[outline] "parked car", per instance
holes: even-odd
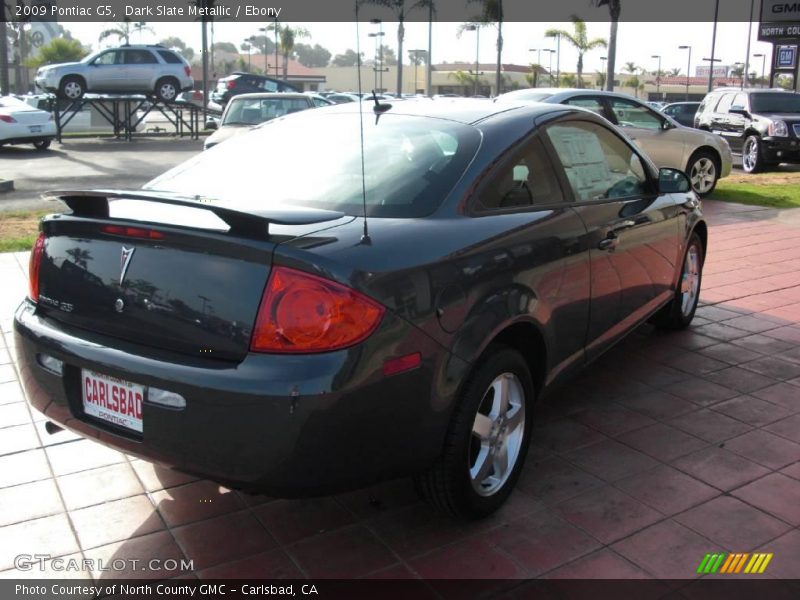
[[[210,99],[224,108],[230,99],[237,95],[249,93],[278,92],[301,92],[296,87],[283,81],[265,76],[241,72],[234,73],[218,80],[216,86],[210,95]]]
[[[51,113],[57,107],[62,112],[61,127],[63,133],[106,133],[115,131],[113,125],[106,116],[113,115],[113,108],[108,104],[102,113],[95,105],[86,104],[75,110],[68,110],[72,102],[65,100],[56,100],[52,95],[37,94],[20,97],[28,105]],[[134,132],[142,132],[146,130],[148,115],[143,111],[136,111]]]
[[[167,102],[173,101],[182,91],[191,89],[194,85],[189,64],[181,55],[160,45],[124,45],[116,48],[104,49],[90,54],[79,62],[57,64],[40,67],[35,77],[35,85],[44,91],[56,93],[59,97],[74,100],[80,99],[86,93],[141,94],[153,95],[160,100]]]
[[[312,99],[313,107],[319,107],[330,106],[334,104],[334,102],[329,100],[323,96],[317,93],[313,92],[303,92],[304,95]]]
[[[335,104],[341,104],[345,103],[358,102],[360,99],[360,97],[354,94],[344,93],[335,93],[327,96],[326,99],[330,101]]]
[[[647,101],[646,104],[655,110],[660,111],[667,105],[667,103],[662,101]]]
[[[38,150],[44,150],[48,148],[56,135],[55,123],[50,113],[30,106],[23,101],[11,96],[0,96],[0,146],[8,144],[31,144]]]
[[[698,300],[707,232],[698,201],[682,171],[658,168],[602,116],[577,107],[470,100],[396,103],[377,118],[369,102],[309,111],[271,122],[176,167],[137,190],[57,192],[73,212],[46,217],[31,255],[29,296],[15,312],[14,335],[20,375],[29,403],[53,423],[123,452],[216,480],[225,485],[287,497],[330,493],[404,475],[415,475],[421,494],[439,509],[464,517],[482,517],[497,509],[513,490],[534,435],[533,403],[649,318],[668,328],[685,328],[692,320]]]
[[[667,115],[685,127],[694,127],[694,118],[698,108],[700,106],[700,102],[676,102],[667,105],[661,109],[662,113]]]
[[[718,136],[684,127],[671,118],[654,110],[639,100],[624,94],[594,90],[551,88],[535,88],[509,92],[500,96],[497,101],[514,101],[525,100],[581,106],[604,116],[617,126],[652,158],[659,167],[668,167],[684,170],[689,177],[694,191],[701,196],[706,196],[714,190],[719,179],[729,175],[732,167],[731,151],[727,143]]]
[[[706,95],[695,116],[695,127],[721,135],[728,141],[734,154],[741,155],[743,170],[749,173],[754,173],[768,169],[782,163],[800,163],[800,94],[780,89],[770,89],[756,88],[743,90],[738,88],[720,88]]]
[[[247,131],[260,124],[275,118],[317,107],[316,99],[303,93],[263,93],[261,94],[244,94],[233,97],[226,107],[220,122],[216,127],[216,131],[207,138],[204,144],[206,150],[224,141]],[[331,105],[326,100],[325,105]]]

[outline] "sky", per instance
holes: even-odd
[[[622,72],[626,62],[632,62],[651,71],[657,70],[658,60],[650,56],[661,55],[661,68],[666,71],[679,67],[685,75],[688,55],[687,51],[678,49],[679,45],[692,45],[692,75],[698,64],[710,64],[701,60],[711,55],[712,23],[651,23],[621,22],[618,31],[617,72]],[[529,49],[555,48],[555,40],[543,35],[548,28],[572,29],[571,23],[534,23],[504,23],[504,41],[503,62],[526,65],[537,62],[538,53]],[[435,23],[433,33],[433,62],[474,62],[476,53],[476,33],[468,32],[457,38],[458,23]],[[312,38],[296,40],[302,43],[320,44],[334,55],[356,47],[356,23],[291,23],[309,29]],[[745,61],[748,23],[725,22],[718,25],[715,55],[728,65]],[[198,52],[201,44],[200,25],[195,23],[151,23],[156,35],[146,32],[131,39],[132,43],[152,43],[171,35],[178,36]],[[213,40],[231,42],[238,46],[248,37],[258,32],[259,23],[215,23]],[[99,33],[110,24],[101,23],[63,23],[65,27],[80,41],[97,49]],[[407,22],[404,49],[428,49],[428,26],[427,22]],[[480,31],[479,57],[481,63],[493,63],[496,59],[496,29],[492,25]],[[375,38],[369,38],[368,33],[377,31],[378,26],[367,23],[359,25],[359,38],[366,59],[374,55]],[[561,44],[560,70],[575,72],[578,55],[567,43]],[[584,73],[601,70],[606,50],[598,49],[584,56]],[[772,44],[757,41],[757,23],[752,23],[751,54],[765,53],[768,72]],[[610,24],[603,22],[588,22],[587,26],[590,39],[597,37],[608,38]],[[383,23],[385,44],[397,49],[397,23]],[[761,58],[751,58],[751,71],[761,72]],[[541,64],[548,69],[549,61],[547,53],[542,53]],[[110,37],[103,45],[113,45],[117,41]],[[552,67],[555,71],[557,62],[554,54]]]

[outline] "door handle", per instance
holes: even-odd
[[[612,250],[617,247],[618,242],[618,238],[614,231],[609,231],[606,238],[600,241],[597,245],[598,249],[603,250]]]
[[[615,224],[612,228],[611,232],[617,232],[625,230],[636,226],[636,222],[628,219],[628,220],[621,221]]]

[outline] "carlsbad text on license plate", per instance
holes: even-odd
[[[143,432],[142,407],[144,392],[144,386],[139,385],[92,371],[84,369],[81,376],[82,386],[83,406],[86,414],[134,431]]]

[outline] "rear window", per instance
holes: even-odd
[[[309,105],[307,99],[303,98],[243,98],[239,97],[232,100],[224,116],[222,125],[256,125],[278,117],[308,109]]]
[[[790,93],[771,92],[773,93],[752,93],[750,97],[751,111],[757,113],[800,113],[800,94]]]
[[[158,53],[165,62],[169,64],[182,64],[182,60],[174,53],[169,51],[159,50]]]
[[[362,215],[362,159],[358,114],[331,114],[326,111],[307,111],[288,118],[271,121],[206,151],[148,183],[145,187],[220,200],[255,209],[293,205],[341,211],[351,215]],[[438,207],[460,178],[479,146],[480,133],[473,127],[440,119],[384,114],[377,120],[371,111],[364,115],[364,163],[367,215],[377,217],[408,218],[428,215]]]

